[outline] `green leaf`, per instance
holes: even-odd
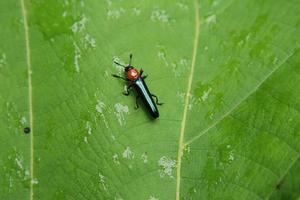
[[[242,1],[196,0],[161,1],[155,0],[110,1],[64,0],[13,0],[0,2],[1,41],[0,46],[0,109],[2,116],[0,124],[0,199],[91,199],[158,200],[239,199],[297,199],[300,195],[299,181],[300,131],[300,37],[300,7],[298,1],[246,0]],[[153,121],[144,108],[135,110],[135,95],[123,96],[125,82],[111,77],[112,73],[122,75],[122,69],[112,63],[114,59],[127,64],[130,53],[133,53],[133,65],[144,70],[148,76],[146,83],[164,105],[159,107],[160,118]],[[28,126],[32,130],[26,135],[23,130]]]

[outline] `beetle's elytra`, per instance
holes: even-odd
[[[155,95],[150,93],[150,92],[144,80],[145,80],[147,76],[142,76],[143,72],[142,68],[140,71],[135,68],[131,65],[132,58],[132,54],[130,54],[130,57],[129,64],[126,66],[114,61],[114,63],[120,66],[124,67],[124,69],[125,77],[117,76],[119,75],[112,74],[113,77],[121,79],[127,82],[128,86],[124,95],[128,96],[131,88],[134,88],[137,94],[136,100],[136,104],[135,108],[137,109],[139,107],[138,103],[138,99],[141,99],[147,109],[152,117],[154,118],[158,118],[159,117],[159,113],[156,104],[158,105],[162,105],[163,104],[158,102],[158,97]],[[156,100],[154,103],[153,96]]]

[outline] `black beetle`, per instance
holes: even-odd
[[[125,80],[129,84],[124,95],[128,96],[129,94],[129,90],[133,87],[137,93],[136,102],[136,107],[135,105],[136,110],[139,106],[138,103],[138,99],[141,98],[145,106],[153,118],[157,118],[159,117],[159,113],[156,104],[158,105],[162,105],[164,103],[159,103],[158,101],[158,97],[155,95],[150,93],[150,92],[144,80],[148,76],[142,76],[143,72],[142,68],[140,71],[139,71],[131,65],[132,58],[132,54],[130,54],[130,60],[128,65],[126,66],[114,61],[114,63],[120,66],[124,67],[125,77],[117,76],[119,75],[112,74],[113,77],[118,78]],[[155,103],[152,97],[156,98],[156,102]]]

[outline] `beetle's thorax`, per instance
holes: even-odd
[[[136,80],[140,75],[139,74],[138,70],[134,68],[129,68],[129,69],[125,71],[126,75],[127,78],[132,81]]]

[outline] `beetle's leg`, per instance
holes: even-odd
[[[137,109],[139,108],[138,101],[138,100],[140,97],[141,96],[137,96],[136,99],[136,104],[134,108]]]
[[[126,90],[122,93],[127,96],[129,95],[129,91],[132,87],[133,85],[132,84],[127,87],[126,86]]]
[[[148,75],[146,75],[142,76],[143,72],[144,72],[142,68],[140,71],[140,76],[144,79],[146,79]]]
[[[151,96],[156,98],[156,104],[159,105],[163,105],[163,103],[159,103],[158,101],[158,97],[156,95],[152,94],[151,95]]]
[[[129,80],[125,78],[117,75],[116,74],[112,74],[113,77],[121,79],[125,81],[127,81]]]

